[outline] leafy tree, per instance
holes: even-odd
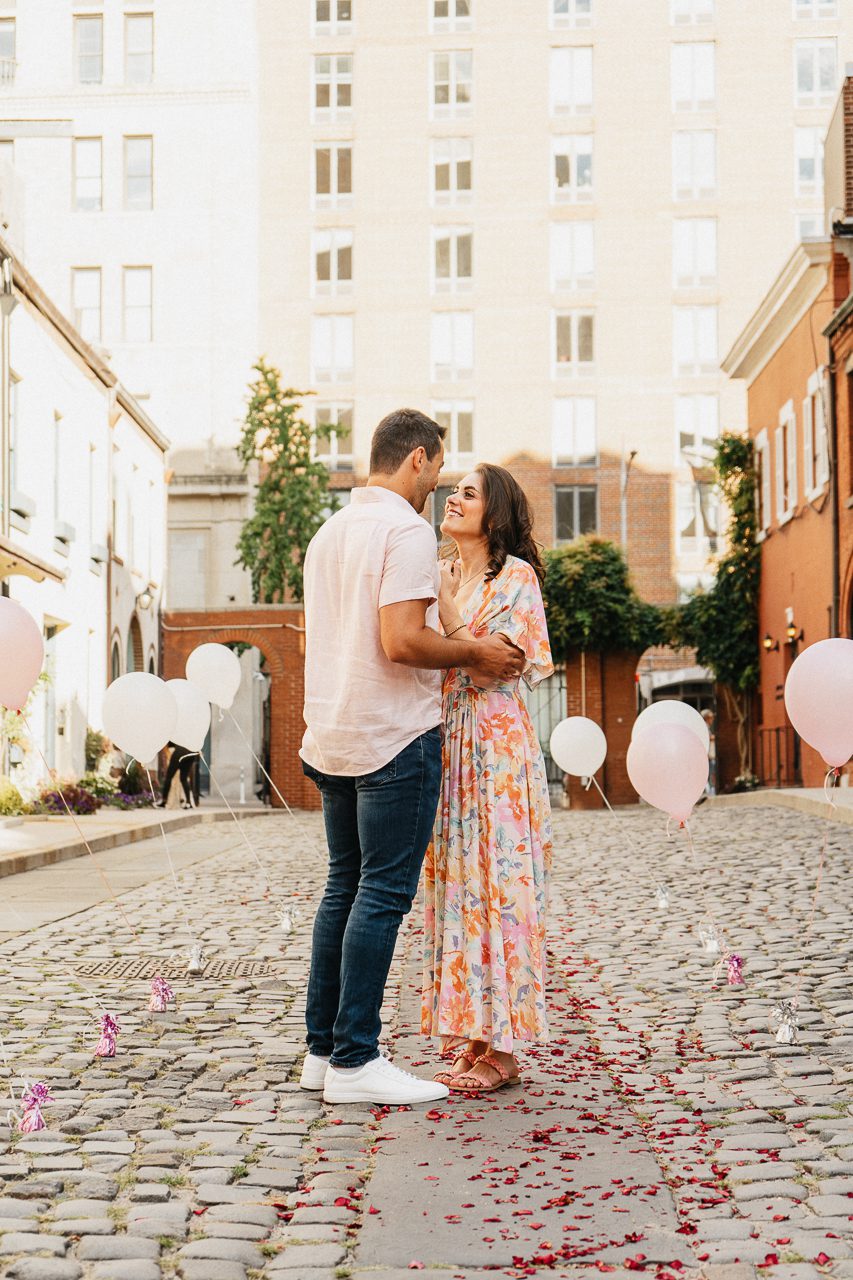
[[[669,643],[694,647],[700,663],[710,668],[723,687],[730,713],[736,721],[741,777],[751,773],[751,752],[749,718],[752,696],[759,682],[758,602],[760,579],[760,549],[757,542],[756,481],[752,444],[746,437],[728,433],[718,440],[713,464],[718,484],[728,504],[730,516],[727,532],[729,549],[717,566],[714,584],[708,591],[695,594],[686,604],[671,612],[666,619]]]
[[[557,660],[565,660],[573,649],[606,652],[630,650],[643,650],[660,639],[660,613],[656,607],[642,601],[631,583],[627,565],[621,550],[610,541],[588,535],[562,548],[546,552],[546,577],[543,590],[552,650]]]
[[[244,522],[237,545],[237,563],[250,570],[254,602],[275,603],[283,601],[288,594],[299,602],[303,599],[303,563],[308,544],[336,502],[328,492],[328,469],[312,455],[312,435],[320,439],[329,437],[333,428],[321,424],[314,429],[298,415],[306,393],[283,387],[281,371],[262,359],[253,367],[259,376],[250,385],[247,413],[237,451],[244,464],[259,463],[260,476],[253,514]]]

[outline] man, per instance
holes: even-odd
[[[463,640],[437,633],[438,571],[434,533],[420,515],[442,468],[444,429],[416,410],[401,409],[386,416],[374,432],[367,486],[353,490],[351,503],[326,521],[308,547],[304,574],[306,627],[304,771],[320,788],[329,853],[328,883],[315,921],[306,1014],[308,1050],[300,1079],[303,1089],[323,1089],[326,1102],[363,1101],[401,1105],[434,1101],[447,1096],[447,1087],[404,1072],[379,1053],[380,1008],[400,923],[412,906],[437,807],[441,774],[439,670],[456,666],[475,667],[485,678],[502,680],[519,675],[524,657],[502,636]]]

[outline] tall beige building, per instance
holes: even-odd
[[[404,403],[429,409],[450,426],[447,474],[450,480],[478,459],[510,463],[535,500],[539,535],[550,544],[593,529],[618,540],[625,528],[631,565],[643,594],[663,602],[707,575],[720,518],[705,466],[716,434],[745,426],[743,391],[720,373],[719,362],[798,238],[822,233],[822,138],[853,27],[852,0],[651,0],[409,0],[393,6],[375,0],[259,0],[261,237],[260,342],[295,387],[314,391],[311,411],[341,428],[327,449],[336,485],[345,488],[364,472],[372,427],[387,410]]]

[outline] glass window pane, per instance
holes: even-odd
[[[578,532],[580,536],[596,532],[597,526],[597,496],[596,489],[591,487],[583,487],[578,490]]]
[[[329,148],[317,148],[315,153],[316,173],[315,184],[316,194],[322,195],[331,194],[331,153]]]
[[[352,194],[352,152],[350,147],[339,147],[338,152],[338,162],[337,166],[338,178],[337,190],[339,194]]]
[[[588,363],[594,360],[594,319],[592,315],[585,314],[580,316],[578,326],[578,358],[581,363]]]
[[[12,61],[16,58],[16,24],[15,19],[8,18],[0,20],[0,59]]]
[[[554,401],[552,423],[552,443],[553,461],[555,466],[570,466],[574,464],[575,453],[574,442],[574,401],[566,399]]]
[[[575,505],[576,491],[570,488],[557,488],[555,495],[556,537],[558,541],[572,541],[576,535]]]
[[[102,206],[102,159],[100,139],[76,139],[74,145],[74,173],[75,177],[74,208],[83,211],[99,211]]]
[[[470,279],[472,274],[472,236],[470,232],[457,236],[457,276],[461,279]]]
[[[127,15],[125,21],[126,55],[125,73],[127,82],[133,84],[149,83],[153,77],[153,15]]]
[[[556,329],[557,363],[571,363],[573,347],[572,340],[572,316],[563,314],[557,316]]]
[[[149,137],[129,138],[125,138],[125,160],[126,166],[125,199],[126,207],[131,209],[150,210],[152,206],[152,186],[153,140]]]
[[[437,279],[449,279],[450,275],[450,239],[447,235],[436,239],[435,246],[435,271]]]
[[[473,453],[473,412],[469,409],[459,409],[457,416],[457,441],[459,453]]]
[[[472,164],[470,154],[470,146],[467,147],[468,155],[457,160],[456,169],[456,183],[458,191],[470,191],[472,188]]]
[[[75,27],[77,54],[77,78],[80,83],[100,83],[102,79],[102,63],[103,19],[99,16],[75,17]]]
[[[571,177],[570,158],[568,154],[564,153],[557,153],[554,158],[556,186],[558,190],[566,190],[570,189]]]
[[[337,276],[339,281],[352,281],[352,244],[351,237],[349,243],[340,244],[337,251]]]
[[[590,398],[579,398],[574,402],[575,432],[575,457],[576,465],[583,466],[595,465],[597,458],[597,448],[595,414],[595,401]]]

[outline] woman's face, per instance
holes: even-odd
[[[463,478],[456,486],[446,501],[444,518],[440,526],[442,533],[453,539],[481,537],[483,532],[484,501],[481,476],[476,472],[472,472]]]

